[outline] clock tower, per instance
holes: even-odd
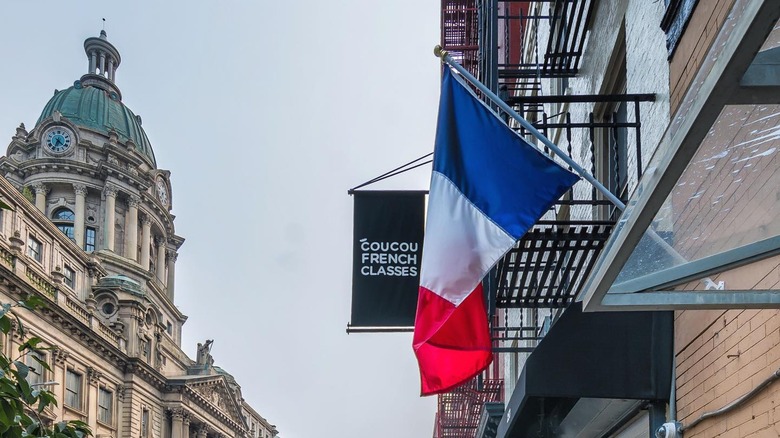
[[[123,312],[119,297],[103,284],[123,284],[143,296],[134,298],[162,329],[179,344],[182,325],[187,318],[174,306],[175,266],[178,251],[184,240],[175,233],[169,172],[157,166],[151,143],[142,127],[142,119],[123,103],[122,94],[116,83],[117,71],[122,59],[118,50],[108,39],[105,30],[99,36],[87,38],[84,43],[88,71],[68,88],[55,91],[32,129],[20,126],[8,147],[6,157],[0,158],[0,172],[13,184],[26,193],[37,208],[48,217],[81,249],[91,254],[93,259],[108,274],[101,278],[93,278],[93,288],[83,292],[81,299],[95,300],[97,311],[110,310],[104,318],[121,318]],[[123,326],[129,331],[134,324],[131,320]],[[128,336],[128,344],[136,344],[132,335]],[[149,336],[149,343],[153,344],[155,336]]]

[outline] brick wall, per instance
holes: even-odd
[[[722,310],[704,311],[689,310],[675,312],[675,344],[677,364],[677,391],[678,419],[686,426],[706,412],[720,409],[756,387],[780,367],[780,310]],[[774,413],[780,402],[780,381],[772,384],[742,406],[724,415],[705,420],[696,427],[685,432],[685,437],[780,437],[780,412]],[[780,255],[725,272],[713,277],[714,281],[724,281],[730,289],[777,289],[780,285]],[[687,284],[685,290],[701,289],[700,281]]]
[[[758,385],[780,367],[780,310],[730,310],[704,313],[694,311],[677,312],[677,321],[683,324],[692,319],[705,320],[710,323],[701,333],[688,344],[679,349],[677,354],[678,370],[677,384],[678,406],[678,419],[684,424],[689,424],[705,412],[718,409],[732,402]],[[692,429],[686,430],[685,438],[702,437],[759,437],[780,435],[780,412],[775,413],[780,400],[780,384],[776,383],[766,388],[754,398],[735,410],[721,416],[705,420]]]
[[[698,2],[670,62],[670,76],[671,104],[672,114],[677,109],[684,94],[690,85],[695,74],[701,65],[704,57],[717,34],[735,0],[708,0]]]

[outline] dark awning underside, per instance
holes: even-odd
[[[548,436],[544,431],[552,433],[580,399],[589,398],[600,399],[667,400],[670,392],[673,332],[673,312],[615,312],[581,313],[581,303],[574,303],[556,322],[528,359],[498,427],[498,437]]]

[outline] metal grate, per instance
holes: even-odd
[[[474,71],[478,70],[479,52],[479,35],[478,10],[475,0],[442,0],[441,27],[441,47],[450,52],[453,58],[468,69]]]
[[[537,225],[524,236],[516,246],[501,261],[498,266],[498,276],[499,280],[496,298],[496,308],[559,308],[566,307],[574,300],[583,280],[590,272],[613,227],[613,222],[601,221],[588,224],[569,225],[563,222],[552,225]]]
[[[479,376],[448,393],[439,395],[434,434],[434,438],[474,438],[480,421],[484,404],[490,402],[502,402],[503,384],[503,379],[483,379]]]

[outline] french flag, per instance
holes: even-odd
[[[492,361],[491,340],[482,280],[493,266],[579,178],[563,168],[529,144],[513,131],[454,77],[446,66],[443,77],[434,153],[413,345],[420,369],[423,395],[446,392],[469,380],[485,369]]]

